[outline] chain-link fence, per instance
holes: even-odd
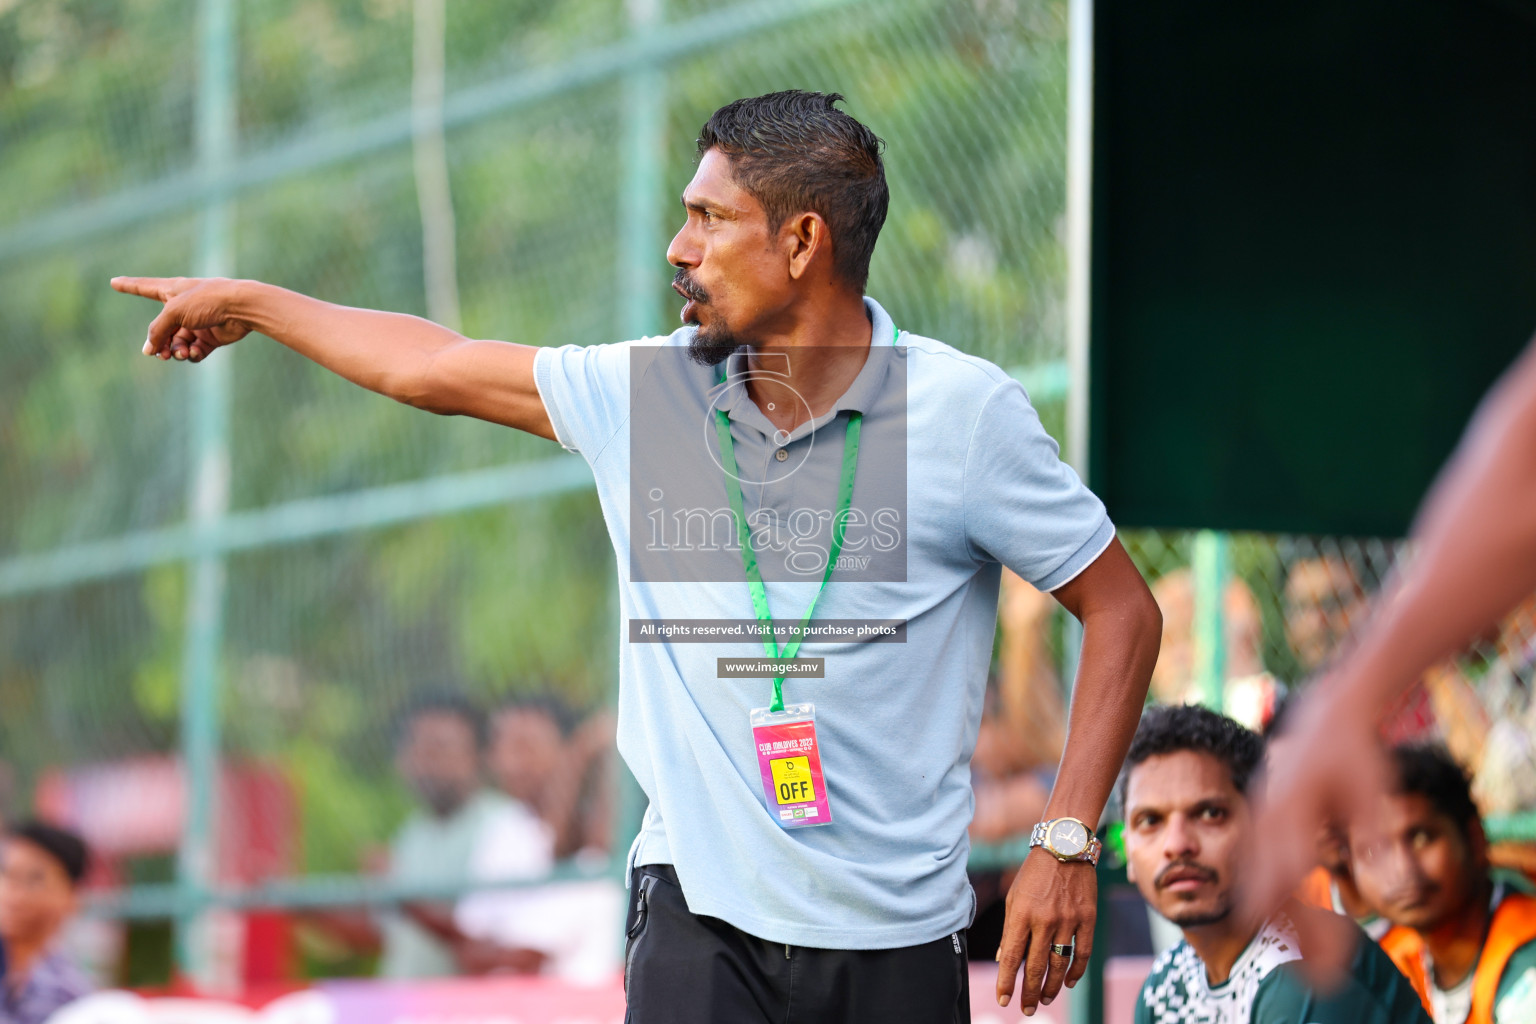
[[[1196,700],[1217,705],[1257,729],[1267,726],[1288,697],[1327,667],[1365,620],[1385,580],[1408,549],[1403,542],[1372,539],[1141,531],[1126,531],[1121,535],[1150,583],[1164,613],[1163,644],[1152,683],[1153,699],[1169,703]],[[1473,776],[1474,794],[1496,838],[1531,839],[1536,831],[1536,704],[1531,697],[1536,675],[1536,599],[1522,603],[1461,654],[1437,666],[1386,715],[1384,730],[1389,739],[1442,741]]]
[[[411,807],[396,770],[399,713],[415,695],[450,690],[490,707],[521,695],[557,696],[577,714],[604,706],[614,683],[614,566],[584,466],[545,442],[479,423],[437,420],[364,394],[270,344],[243,345],[194,370],[133,357],[150,308],[106,290],[110,275],[222,273],[264,279],[336,301],[434,315],[474,335],[538,343],[601,342],[665,331],[673,313],[664,251],[700,123],[725,99],[790,86],[836,91],[889,142],[893,205],[870,287],[902,321],[1024,370],[1053,424],[1061,425],[1066,12],[1064,3],[584,0],[556,5],[380,0],[37,2],[0,10],[1,271],[7,284],[0,372],[0,695],[13,815],[36,808],[74,823],[103,853],[124,896],[113,913],[182,918],[181,962],[209,977],[206,906],[289,906],[402,895],[400,888],[353,881]],[[301,935],[302,970],[337,971],[366,964]],[[129,980],[151,980],[166,954],[130,950]],[[165,941],[142,924],[129,947]]]
[[[577,0],[558,4],[425,0],[34,0],[0,6],[0,603],[0,743],[7,814],[39,809],[78,826],[105,855],[111,914],[182,919],[182,966],[198,967],[193,927],[209,906],[255,909],[396,898],[405,890],[358,880],[411,806],[396,770],[399,715],[414,696],[449,690],[490,708],[518,697],[558,695],[575,718],[601,710],[614,687],[615,567],[584,465],[546,442],[480,423],[432,418],[366,394],[272,344],[250,341],[195,369],[136,357],[150,305],[108,291],[109,276],[219,273],[264,279],[334,301],[432,315],[475,335],[543,344],[604,342],[665,331],[674,314],[664,253],[699,126],[722,101],[786,86],[834,91],[887,141],[892,203],[869,287],[901,323],[1015,370],[1058,438],[1065,427],[1066,0]],[[1300,681],[1341,640],[1396,550],[1390,543],[1137,532],[1125,536],[1169,618],[1158,695],[1225,697],[1242,715],[1266,714],[1282,684]],[[164,928],[137,924],[121,980],[152,981],[168,966]],[[302,935],[284,971],[365,970],[367,961]],[[1528,663],[1502,691],[1510,708],[1530,689]]]

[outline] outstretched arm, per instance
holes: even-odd
[[[1349,653],[1308,691],[1288,731],[1295,737],[1269,783],[1267,804],[1259,819],[1253,877],[1258,880],[1247,896],[1254,911],[1273,906],[1312,864],[1312,840],[1317,822],[1327,817],[1366,821],[1387,776],[1375,727],[1386,705],[1436,663],[1463,647],[1536,588],[1536,344],[1532,344],[1484,401],[1455,454],[1427,497],[1412,535],[1416,550],[1398,578],[1389,584]]]
[[[1161,638],[1161,614],[1145,582],[1117,539],[1081,573],[1052,593],[1084,625],[1079,669],[1071,704],[1065,750],[1045,814],[1047,819],[1069,815],[1096,826],[1139,721]],[[1024,974],[1019,1006],[1027,1016],[1040,1004],[1052,1002],[1064,983],[1072,987],[1086,969],[1095,936],[1097,887],[1094,868],[1086,863],[1059,864],[1046,850],[1031,850],[1007,896],[1004,934],[999,951],[998,1000],[1007,1006],[1021,966]],[[1076,946],[1071,966],[1048,951],[1052,943]]]
[[[472,416],[554,439],[551,423],[533,380],[534,346],[475,340],[416,316],[340,306],[256,281],[222,279],[117,277],[110,282],[117,291],[159,300],[165,305],[151,323],[143,350],[146,355],[196,362],[253,331],[262,333],[354,383],[401,402],[439,414]]]
[[[1417,550],[1398,584],[1388,589],[1377,615],[1365,626],[1355,653],[1334,674],[1378,708],[1416,681],[1427,668],[1459,650],[1536,589],[1536,346],[1534,342],[1484,401],[1455,454],[1425,500],[1412,534]]]
[[[523,947],[503,946],[494,941],[468,936],[457,926],[452,909],[428,903],[404,903],[401,908],[408,918],[450,948],[461,971],[472,976],[494,973],[538,974],[548,957],[545,952]]]

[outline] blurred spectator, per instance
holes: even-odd
[[[1373,940],[1380,940],[1392,923],[1379,915],[1358,891],[1351,868],[1347,839],[1341,825],[1327,823],[1319,827],[1316,840],[1318,865],[1294,895],[1303,903],[1353,918]],[[1284,759],[1283,749],[1290,740],[1285,732],[1289,711],[1296,705],[1289,701],[1280,705],[1264,733],[1266,766],[1271,767]]]
[[[1392,750],[1394,792],[1383,798],[1379,837],[1374,839],[1363,823],[1355,822],[1351,833],[1352,865],[1361,893],[1395,924],[1381,942],[1400,970],[1411,980],[1437,1024],[1527,1024],[1536,1019],[1536,899],[1497,881],[1490,872],[1488,844],[1465,773],[1442,747],[1408,744]]]
[[[85,874],[88,856],[84,842],[72,833],[36,822],[27,822],[8,829],[0,856],[0,938],[5,944],[7,969],[0,991],[0,1024],[41,1024],[59,1008],[88,993],[92,987],[82,972],[56,946],[59,934],[77,910],[77,889]]]
[[[1228,580],[1222,594],[1222,620],[1225,657],[1222,673],[1223,711],[1250,728],[1257,729],[1266,724],[1280,701],[1283,688],[1263,667],[1262,649],[1263,629],[1259,605],[1246,581],[1235,576]],[[1204,695],[1197,677],[1195,622],[1195,587],[1191,569],[1184,567],[1163,574],[1151,588],[1163,614],[1163,636],[1150,687],[1153,698],[1159,703],[1173,705],[1200,702]]]
[[[1536,808],[1536,704],[1531,697],[1536,671],[1536,598],[1535,594],[1516,607],[1494,630],[1481,639],[1472,656],[1455,657],[1426,671],[1421,687],[1433,711],[1433,729],[1406,736],[1393,735],[1398,740],[1438,737],[1457,761],[1473,774],[1473,793],[1485,815],[1505,815]]]
[[[1060,758],[1065,734],[1065,707],[1060,680],[1054,664],[1048,634],[1056,601],[1004,568],[999,604],[999,662],[992,702],[983,718],[971,764],[975,810],[969,832],[976,841],[993,842],[1030,830],[1043,812],[1054,770]]]
[[[1187,567],[1181,567],[1160,576],[1152,588],[1163,614],[1163,638],[1151,685],[1153,694],[1159,703],[1171,704],[1188,703],[1198,695],[1192,692],[1195,683],[1196,659],[1194,628],[1195,610],[1195,591],[1192,571]],[[1223,620],[1226,655],[1223,673],[1225,680],[1260,674],[1263,670],[1261,654],[1262,628],[1258,605],[1250,588],[1242,579],[1234,576],[1228,580],[1223,593]]]
[[[459,883],[470,879],[489,880],[475,871],[475,853],[493,834],[505,849],[494,878],[538,877],[548,871],[553,861],[553,838],[548,828],[523,805],[481,786],[480,761],[483,745],[483,722],[478,712],[466,699],[449,693],[418,699],[402,717],[397,752],[397,768],[422,805],[404,824],[392,843],[388,873],[390,881],[407,885]],[[430,904],[412,904],[383,918],[380,975],[387,978],[418,978],[458,973],[461,940],[453,926],[451,908]],[[507,969],[536,970],[542,957],[532,954],[505,957]]]
[[[1348,560],[1342,556],[1329,554],[1296,559],[1289,564],[1284,590],[1286,631],[1288,640],[1303,672],[1309,676],[1326,662],[1363,619],[1367,605],[1365,593],[1360,577]]]
[[[1473,792],[1484,814],[1493,815],[1536,809],[1536,678],[1536,595],[1532,595],[1514,610],[1503,622],[1496,645],[1496,660],[1479,683],[1479,697],[1491,724],[1478,743]]]
[[[611,851],[613,719],[606,710],[596,713],[567,735],[568,711],[556,698],[522,698],[494,714],[487,766],[494,781],[505,793],[536,811],[558,855],[600,858]],[[609,878],[479,891],[459,901],[453,924],[468,941],[459,965],[473,974],[504,970],[507,951],[534,950],[546,957],[542,971],[579,983],[601,983],[618,971],[624,903],[623,889]],[[527,840],[492,828],[486,832],[472,857],[472,872],[483,879],[516,875],[524,856],[518,846]]]
[[[502,707],[492,717],[487,763],[490,779],[501,791],[531,809],[553,833],[555,857],[563,859],[585,851],[601,856],[611,851],[613,761],[615,725],[612,714],[605,709],[590,716],[572,731],[569,710],[557,697],[541,696],[521,698]]]

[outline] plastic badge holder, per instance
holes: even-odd
[[[750,718],[768,809],[780,826],[787,829],[831,823],[832,817],[820,759],[815,727],[815,710],[813,704],[794,704],[777,713],[763,707],[752,711]]]

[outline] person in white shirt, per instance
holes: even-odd
[[[514,800],[523,813],[484,834],[473,855],[470,870],[475,878],[487,880],[535,877],[547,871],[555,856],[601,857],[607,852],[586,841],[581,803],[582,792],[601,787],[607,780],[590,778],[602,772],[602,754],[612,748],[612,719],[598,715],[566,737],[563,706],[548,697],[511,702],[493,715],[487,753],[487,772],[502,793]],[[598,984],[613,978],[619,970],[624,895],[616,879],[590,879],[525,887],[486,889],[461,899],[453,917],[456,925],[465,935],[485,944],[478,968],[498,970],[495,947],[536,950],[546,956],[543,973],[582,984]]]

